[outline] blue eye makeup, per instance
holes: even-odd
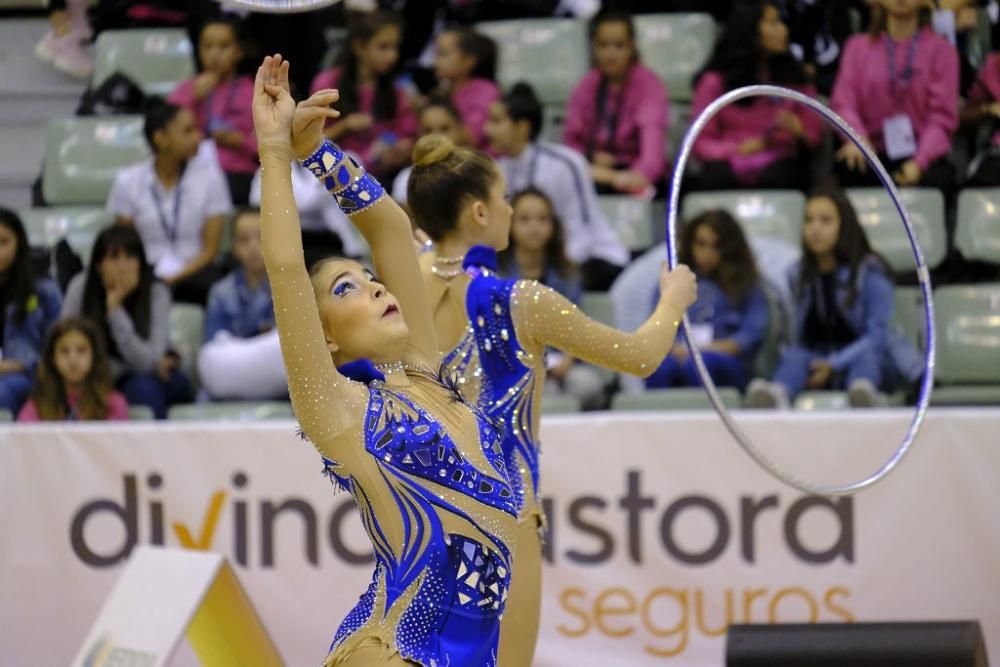
[[[356,287],[353,282],[349,281],[345,281],[336,285],[333,290],[333,294],[338,297],[343,297],[349,290],[353,290]]]

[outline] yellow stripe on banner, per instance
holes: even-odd
[[[212,585],[199,607],[187,629],[186,636],[203,667],[284,667],[284,663],[229,564],[224,562]]]

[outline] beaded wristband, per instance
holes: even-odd
[[[345,158],[344,152],[334,144],[328,140],[324,140],[317,150],[312,155],[301,161],[302,165],[310,171],[318,178],[322,179],[329,176]]]
[[[385,191],[382,185],[370,174],[363,172],[356,180],[347,187],[333,194],[335,199],[343,212],[349,216],[360,212],[370,207],[384,197]]]

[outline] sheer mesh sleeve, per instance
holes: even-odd
[[[682,314],[661,303],[650,317],[633,333],[625,333],[590,319],[571,302],[555,291],[534,281],[518,281],[512,293],[512,314],[521,344],[536,348],[528,351],[537,353],[547,346],[555,348],[583,361],[617,371],[647,377],[656,370],[672,347]]]
[[[367,402],[367,388],[340,375],[335,368],[323,331],[315,295],[305,265],[298,215],[293,196],[290,170],[291,152],[270,151],[262,153],[261,233],[265,262],[271,287],[276,321],[294,412],[305,435],[314,443],[325,443],[361,421]],[[329,452],[342,462],[349,452]]]

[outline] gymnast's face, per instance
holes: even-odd
[[[467,236],[476,244],[488,246],[500,251],[508,248],[513,210],[508,200],[506,179],[498,168],[497,173],[490,188],[488,200],[470,200],[464,212],[460,225],[471,231]]]
[[[822,256],[833,252],[838,242],[841,222],[838,210],[834,201],[828,197],[821,196],[809,199],[806,206],[805,222],[803,228],[803,239],[806,250],[815,256]]]
[[[372,273],[356,261],[344,259],[331,259],[323,262],[313,271],[312,281],[328,346],[338,365],[363,358],[376,363],[399,361],[410,335],[398,301]]]

